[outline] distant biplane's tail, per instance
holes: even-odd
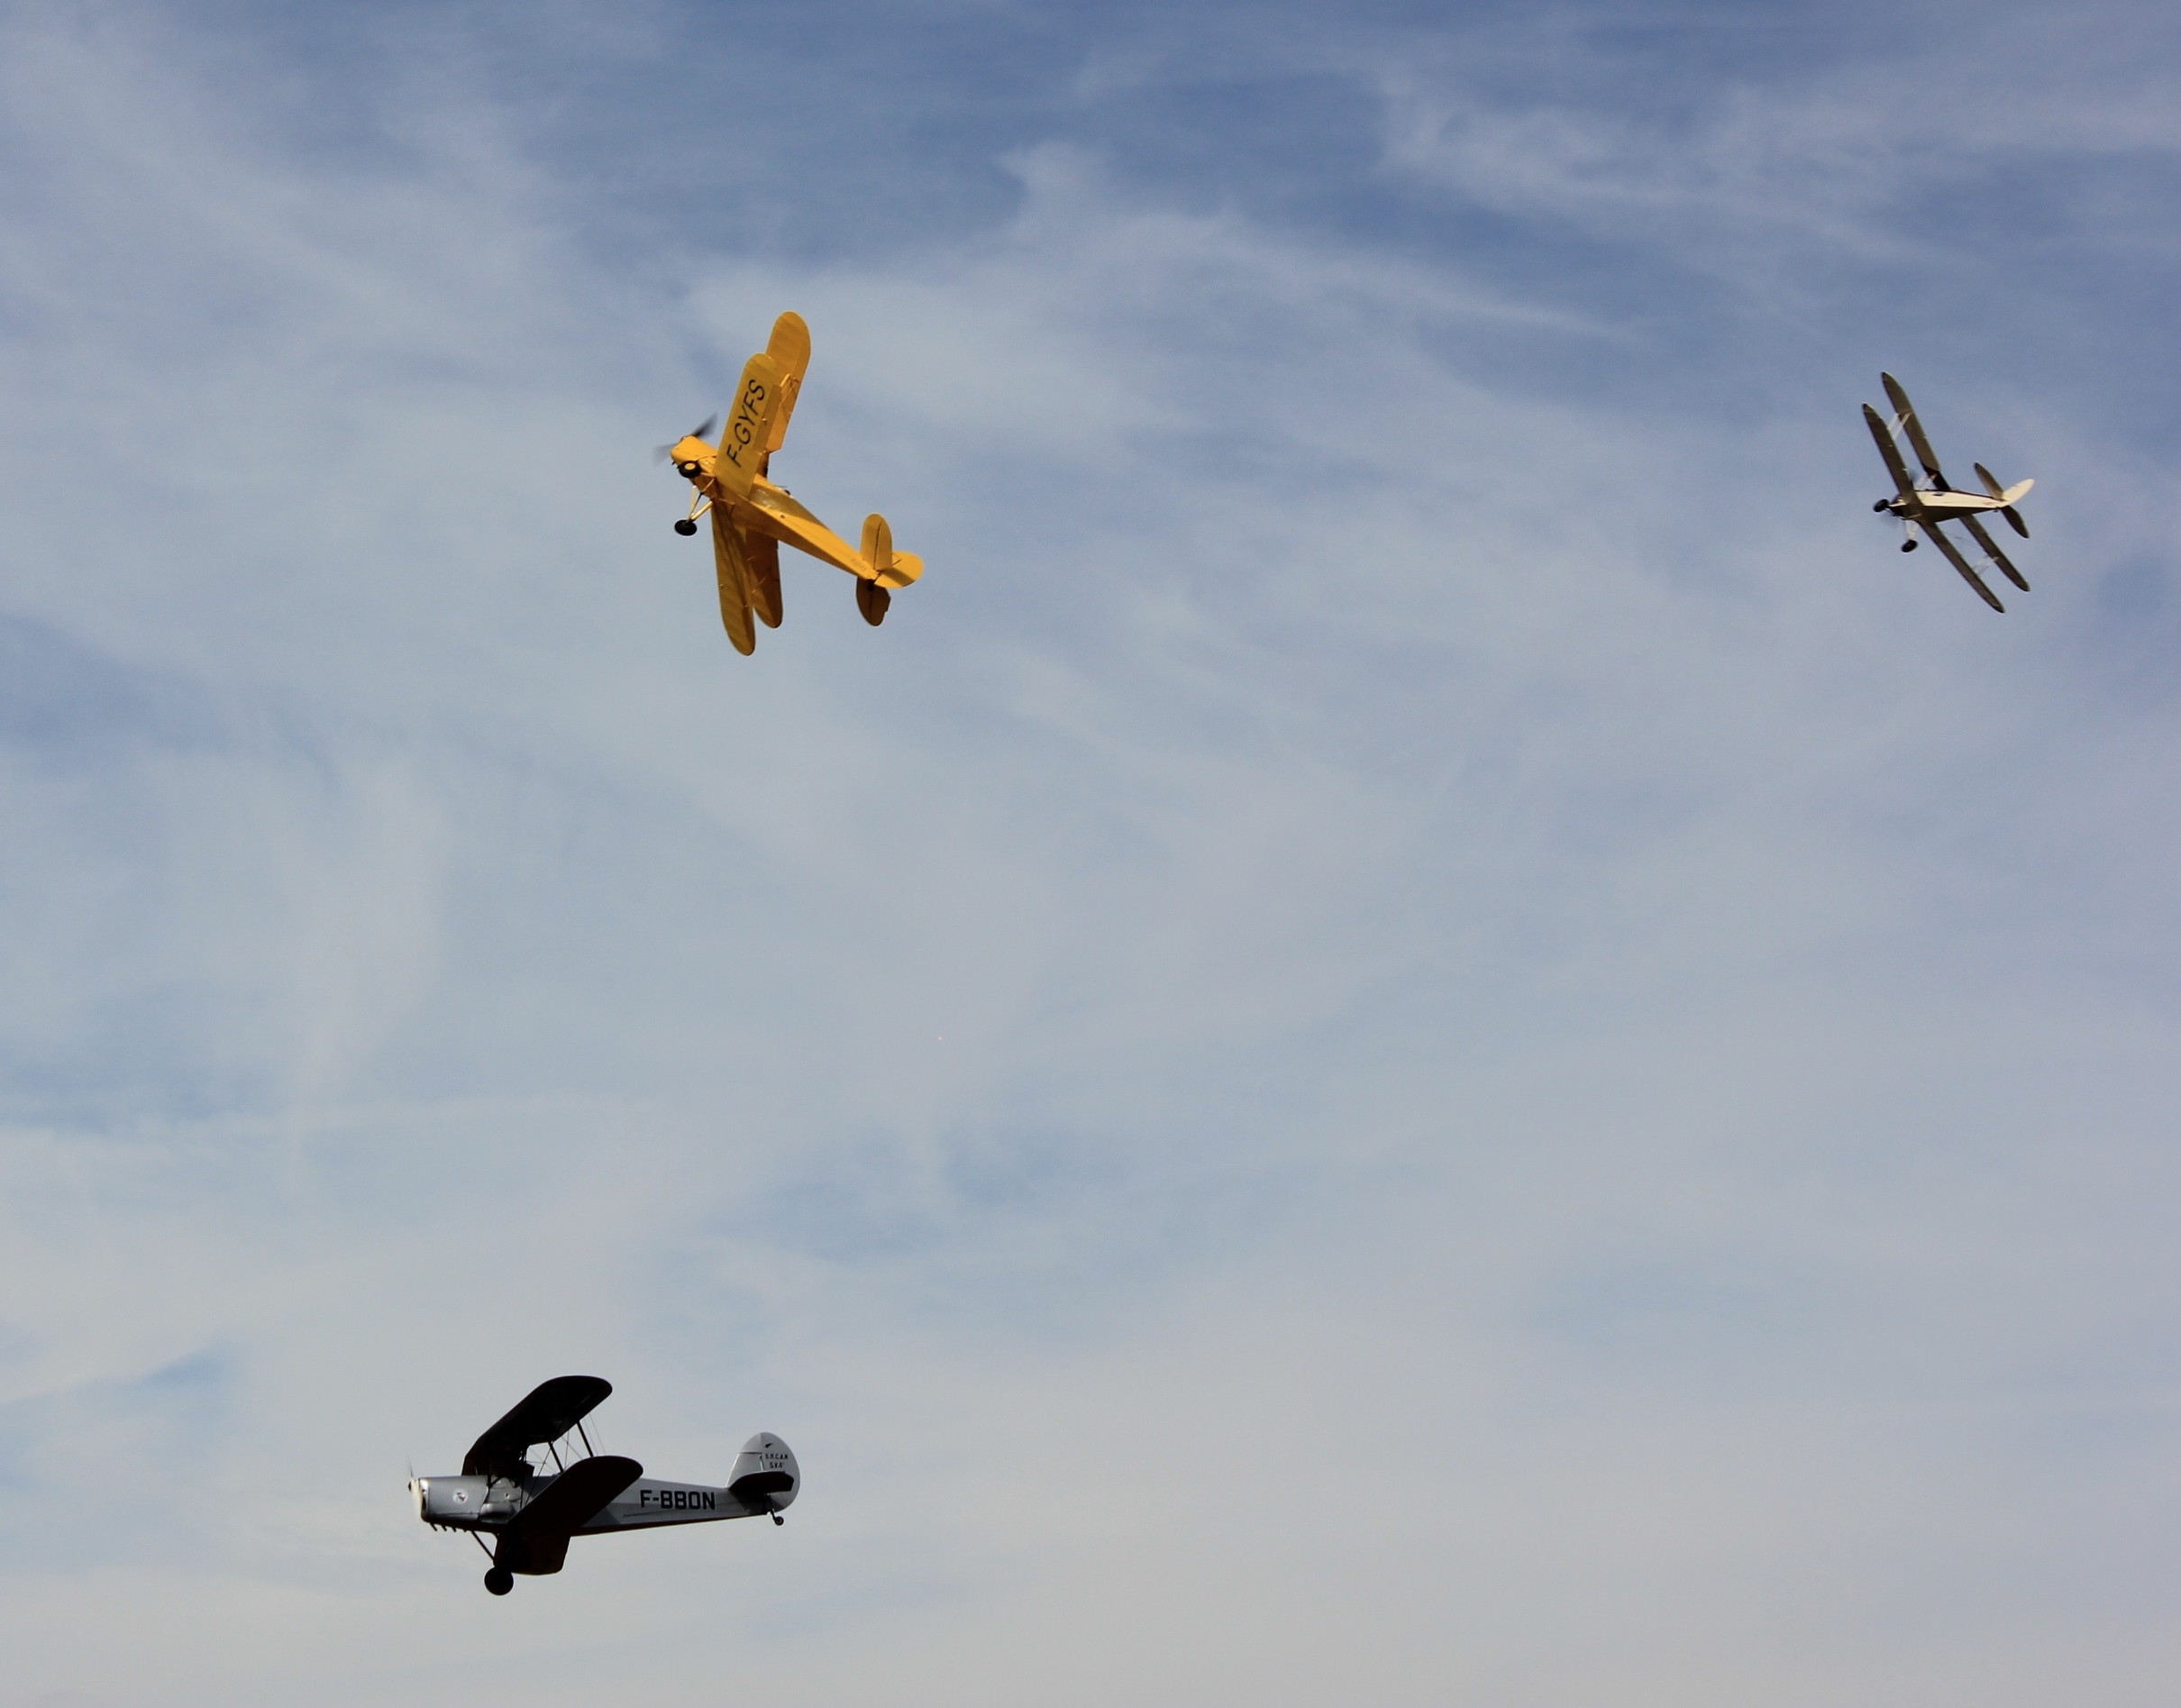
[[[2025,480],[2003,489],[1994,475],[1980,463],[1974,465],[1988,496],[1999,501],[2002,507],[2000,513],[2019,535],[2025,538],[2030,537],[2027,526],[2012,506],[2034,486],[2034,480]]]

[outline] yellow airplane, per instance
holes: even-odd
[[[689,516],[674,524],[676,533],[689,536],[707,511],[711,519],[721,614],[731,644],[745,656],[755,650],[754,618],[776,628],[783,618],[778,545],[785,543],[855,576],[856,604],[867,624],[881,624],[893,590],[918,580],[924,568],[920,557],[894,551],[889,525],[880,514],[865,518],[860,551],[835,534],[768,476],[770,457],[784,440],[812,348],[808,326],[791,311],[778,317],[766,350],[750,358],[716,448],[707,441],[712,420],[662,451],[697,490]]]

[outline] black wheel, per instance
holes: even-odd
[[[776,1526],[784,1526],[784,1516],[776,1511],[769,1514]]]
[[[676,533],[686,537],[697,534],[697,525],[693,519],[684,518],[677,521],[672,525]]]
[[[1881,499],[1873,504],[1872,508],[1874,513],[1884,513],[1890,505],[1888,500]]]
[[[495,1566],[484,1576],[484,1585],[493,1595],[501,1596],[507,1594],[513,1587],[513,1576],[511,1572]]]
[[[1913,539],[1904,541],[1901,548],[1902,552],[1908,553],[1915,550],[1919,543]]]

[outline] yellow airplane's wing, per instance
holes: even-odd
[[[720,608],[725,628],[736,650],[746,656],[754,652],[755,631],[752,617],[752,580],[742,538],[728,518],[723,507],[716,504],[711,509]]]
[[[767,352],[777,366],[781,397],[762,448],[767,454],[781,447],[812,351],[809,332],[800,315],[789,310],[778,317],[771,335]]]
[[[750,574],[750,589],[756,617],[769,627],[779,628],[783,617],[778,542],[768,534],[744,532],[740,536]]]
[[[735,497],[746,498],[762,461],[780,403],[782,390],[778,363],[768,351],[753,355],[745,365],[735,400],[730,407],[712,470],[714,480]]]

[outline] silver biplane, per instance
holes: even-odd
[[[1866,403],[1862,411],[1896,488],[1895,496],[1875,502],[1873,510],[1900,518],[1907,534],[1901,549],[1912,552],[1919,543],[1912,530],[1921,529],[1993,609],[2004,612],[2001,601],[1940,528],[1946,521],[1960,521],[1988,560],[2017,587],[2029,591],[2029,582],[2001,551],[1976,517],[1980,512],[1997,511],[2020,535],[2027,539],[2030,531],[2013,506],[2035,483],[2028,479],[2004,489],[1981,463],[1973,465],[1985,489],[1981,494],[1957,490],[1947,480],[1905,391],[1889,372],[1881,380],[1895,414],[1884,418]],[[1893,434],[1903,431],[1929,484],[1921,485],[1911,475]]]
[[[581,1420],[613,1391],[603,1378],[567,1375],[542,1384],[479,1437],[468,1452],[460,1476],[412,1476],[409,1486],[420,1519],[435,1529],[470,1531],[492,1562],[483,1582],[493,1595],[506,1595],[516,1575],[548,1575],[561,1572],[571,1538],[767,1515],[778,1525],[799,1488],[799,1468],[791,1449],[776,1435],[762,1431],[745,1441],[724,1487],[649,1479],[634,1458],[593,1453]],[[543,1446],[552,1468],[532,1465],[529,1451]],[[580,1455],[573,1452],[570,1436],[583,1444]]]

